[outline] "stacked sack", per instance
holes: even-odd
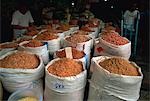
[[[102,28],[103,29],[105,27],[105,23],[100,19],[96,18],[91,18],[93,19],[89,19],[89,23],[92,23],[93,25],[97,25],[99,29],[100,32]]]
[[[100,33],[100,20],[95,18],[91,19],[89,21],[85,26],[91,28],[93,30],[94,30],[95,33],[94,34],[95,38],[99,37],[98,36],[99,31]]]
[[[34,88],[38,89],[41,93],[42,95],[43,90],[42,81],[41,77],[42,78],[44,74],[44,65],[42,60],[41,57],[38,56],[32,53],[20,51],[11,51],[0,57],[0,78],[5,89],[9,92],[13,92],[20,89],[29,88]]]
[[[60,30],[62,30],[64,32],[65,36],[69,36],[71,34],[72,30],[70,28],[72,27],[68,24],[59,24],[58,28],[55,29]]]
[[[67,47],[73,47],[77,49],[77,50],[84,51],[84,52],[88,57],[88,68],[90,63],[91,50],[93,43],[93,39],[87,36],[83,35],[71,35],[73,36],[69,36],[65,37],[64,41],[64,45],[62,46]]]
[[[64,34],[63,30],[59,30],[53,29],[54,30],[50,30],[50,32],[55,33],[58,37],[59,35],[61,45],[62,47],[64,36],[65,38],[65,32]]]
[[[95,43],[94,56],[104,55],[109,56],[119,56],[123,57],[127,59],[129,59],[131,54],[131,43],[127,38],[121,37],[117,32],[110,30],[112,31],[106,31],[101,34],[99,38],[95,40]]]
[[[49,62],[49,53],[47,49],[47,45],[46,44],[41,42],[37,40],[31,40],[29,41],[25,41],[20,43],[18,49],[18,50],[31,52],[40,56],[41,56],[42,59],[45,65],[46,64]]]
[[[117,33],[115,28],[109,25],[104,27],[104,23],[100,20],[95,18],[89,20],[87,24],[79,29],[79,26],[77,26],[77,20],[73,21],[68,24],[61,24],[58,22],[51,24],[43,25],[38,28],[42,31],[37,30],[37,27],[33,27],[29,28],[28,32],[21,38],[17,39],[15,43],[15,48],[12,44],[5,45],[0,47],[1,50],[6,49],[12,48],[12,50],[8,50],[8,53],[0,57],[0,79],[6,90],[10,92],[13,92],[17,90],[29,88],[34,88],[38,90],[37,92],[40,92],[42,96],[41,101],[43,100],[43,92],[42,79],[44,72],[44,64],[47,64],[45,68],[45,81],[44,100],[47,101],[51,100],[60,101],[83,101],[85,89],[87,78],[87,72],[91,63],[90,69],[93,73],[91,79],[89,80],[90,84],[89,95],[89,101],[118,101],[122,100],[135,101],[139,98],[139,93],[143,76],[139,67],[134,63],[125,59],[129,59],[131,52],[131,42],[127,39],[121,36]],[[49,62],[49,53],[53,56],[53,60]],[[94,56],[98,56],[91,59],[93,52],[93,44],[94,46]],[[100,34],[98,35],[102,28],[104,28]],[[22,51],[11,51],[17,49]],[[112,57],[114,56],[122,56],[120,57]]]
[[[1,43],[0,46],[0,56],[1,56],[7,53],[8,52],[12,51],[17,49],[18,45],[17,43],[13,42],[4,42],[6,43]]]
[[[45,32],[48,33],[54,34],[60,38],[60,42],[62,45],[63,41],[63,40],[65,36],[65,32],[63,30],[59,30],[55,28],[53,28],[53,27],[48,29],[47,26],[46,28],[40,31],[39,34],[41,34]]]
[[[93,41],[90,37],[83,35],[71,35],[73,36],[69,36],[65,37],[64,42],[64,47],[65,47],[69,46],[77,48],[79,50],[83,51],[87,54],[89,54],[91,52],[92,42]]]
[[[116,32],[116,28],[106,24],[106,25],[102,31],[99,35],[99,38],[95,39],[94,48],[94,56],[97,56],[92,58],[91,63],[90,70],[92,74],[91,78],[89,81],[90,85],[89,89],[89,93],[88,100],[91,101],[125,101],[123,100],[132,101],[137,101],[139,97],[140,90],[143,77],[140,67],[139,67],[133,62],[128,61],[127,59],[129,59],[131,54],[131,43],[127,38],[123,37],[120,36],[118,32]]]
[[[68,58],[78,60],[84,63],[85,66],[87,66],[87,58],[88,58],[86,54],[82,51],[80,51],[75,48],[70,47],[66,47],[66,48],[58,50],[58,52],[57,50],[55,54],[54,52],[54,58],[66,58],[64,57]]]
[[[119,57],[115,57],[99,56],[100,57],[96,57],[92,58],[92,61],[91,68],[93,68],[93,73],[90,81],[89,98],[88,100],[91,101],[121,101],[125,100],[130,101],[137,101],[139,97],[139,94],[142,81],[143,75],[140,68],[133,62],[131,62],[127,60],[124,58]]]
[[[63,58],[61,59],[58,58],[53,60],[45,67],[46,74],[45,81],[44,101],[49,101],[51,99],[57,101],[83,101],[84,95],[84,91],[86,83],[86,80],[87,72],[83,63],[79,61],[76,61],[72,59]]]
[[[79,30],[79,26],[77,25],[70,25],[71,34],[72,33],[76,31]]]
[[[50,55],[53,55],[54,52],[60,49],[61,45],[60,47],[60,40],[59,36],[54,33],[47,31],[46,31],[42,32],[42,33],[37,35],[37,36],[34,37],[35,40],[39,40],[39,41],[47,43],[48,47],[48,48]]]
[[[86,30],[84,30],[82,28],[87,28],[87,27],[82,27],[81,30],[76,31],[76,32],[72,33],[72,35],[71,36],[73,36],[74,35],[77,36],[78,35],[80,37],[80,35],[82,35],[85,36],[85,39],[87,37],[91,39],[91,43],[90,45],[92,50],[93,49],[94,39],[95,39],[95,36],[94,33],[96,33],[93,31],[93,32],[88,32],[87,29]],[[89,30],[90,31],[90,30]],[[91,31],[92,31],[92,30]],[[82,39],[82,38],[81,38]],[[79,39],[78,40],[79,40]]]
[[[85,34],[86,31],[86,35],[87,35],[94,39],[96,38],[96,32],[93,30],[91,30],[93,29],[87,26],[82,26],[81,29],[82,32],[83,30]]]

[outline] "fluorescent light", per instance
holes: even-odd
[[[108,0],[103,0],[106,2]]]

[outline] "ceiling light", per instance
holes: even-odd
[[[72,6],[74,6],[74,2],[72,2]]]
[[[112,5],[111,8],[114,8]]]

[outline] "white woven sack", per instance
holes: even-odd
[[[60,47],[64,46],[63,45],[63,41],[65,37],[65,33],[63,32],[61,33],[57,33],[58,37],[59,35],[60,41]]]
[[[65,33],[64,32],[60,32],[56,34],[58,35],[60,39],[64,39],[65,35]]]
[[[5,81],[3,81],[3,85],[6,85],[4,87],[8,92],[12,93],[18,90],[23,89],[32,88],[36,88],[39,92],[43,94],[43,80],[41,79],[36,79],[38,80],[34,80],[29,82],[13,82],[15,83],[11,82],[7,81],[9,82]],[[22,79],[24,79],[23,77]]]
[[[70,28],[71,32],[72,33],[77,32],[75,31],[79,30],[79,26],[78,25],[74,25],[74,26]]]
[[[128,40],[130,42],[124,45],[119,45],[121,46],[111,44],[107,42],[100,37],[99,42],[95,42],[97,43],[94,50],[94,56],[104,55],[109,56],[119,56],[123,57],[127,59],[129,59],[131,54],[131,42]],[[98,51],[98,48],[102,48],[102,51]],[[127,40],[126,37],[125,39]]]
[[[96,31],[91,31],[93,32],[88,32],[90,37],[93,39],[97,38],[96,37]]]
[[[85,56],[79,59],[75,59],[73,60],[78,60],[84,63],[84,64],[87,68],[88,62],[87,64],[88,60],[88,55],[85,54]],[[56,58],[60,58],[56,55],[56,51],[53,56],[54,60]],[[66,48],[58,50],[59,51],[61,51],[65,49]]]
[[[48,88],[46,84],[44,94],[44,101],[51,101],[49,100],[56,101],[83,101],[84,94],[85,88],[83,88],[79,90],[67,93],[65,93],[57,92]]]
[[[52,97],[53,99],[51,100],[55,100],[57,99],[58,101],[62,101],[62,99],[65,99],[65,101],[73,101],[71,100],[79,101],[83,101],[84,89],[86,84],[86,80],[87,72],[83,63],[82,63],[84,70],[84,71],[79,74],[75,76],[67,77],[59,77],[52,74],[47,71],[49,70],[47,70],[50,65],[54,63],[54,62],[59,60],[59,58],[52,60],[45,68],[46,73],[45,82],[46,87],[47,87],[44,93],[44,95],[45,101],[49,101]],[[71,95],[74,94],[75,94],[75,96]]]
[[[133,64],[135,67],[136,69],[137,67],[140,74],[140,76],[132,76],[120,75],[112,73],[102,68],[99,64],[99,62],[109,58],[111,58],[112,57],[103,56],[99,56],[101,57],[96,57],[92,58],[92,62],[93,62],[90,68],[93,68],[93,72],[92,77],[90,81],[90,85],[92,88],[89,92],[89,101],[92,100],[97,100],[94,98],[98,98],[100,101],[102,97],[103,97],[103,101],[106,101],[106,99],[102,96],[108,96],[107,100],[109,99],[109,95],[110,96],[115,96],[110,98],[119,99],[130,101],[137,101],[139,97],[139,94],[142,81],[143,77],[143,75],[140,68],[134,63],[132,61],[131,64]]]
[[[59,32],[56,34],[59,38],[60,40],[60,44],[62,47],[64,36],[65,38],[65,32]],[[38,33],[40,34],[46,31],[49,31],[46,29],[42,30]],[[35,37],[34,36],[34,38],[35,38]]]
[[[104,52],[104,50],[99,42],[99,38],[98,38],[94,40],[94,46],[93,44],[94,48],[94,55],[92,55],[96,57],[97,56],[102,56],[100,55],[105,56],[114,56],[112,55],[111,55],[106,52]]]
[[[16,50],[16,48],[7,48],[0,50],[0,56],[1,56],[7,53],[8,52]],[[6,42],[4,43],[0,44],[2,45],[11,43],[15,43],[13,42]]]
[[[95,38],[97,38],[99,33],[99,27],[93,27],[92,29],[92,26],[91,29],[95,31],[94,35],[95,33]]]
[[[104,28],[105,26],[105,24],[101,19],[100,22],[99,28],[100,30]]]
[[[61,33],[60,37],[57,33],[58,38],[57,39],[49,40],[39,40],[39,41],[47,43],[48,47],[48,48],[50,55],[54,55],[52,54],[59,49],[60,49],[61,45],[61,38],[59,38],[63,36]],[[47,29],[43,30],[40,32],[38,33],[40,34],[48,30],[45,30]],[[38,36],[34,36],[33,39],[37,37]],[[64,33],[63,32],[63,34],[64,34]]]
[[[62,32],[66,35],[64,36],[70,36],[70,35],[72,31],[70,29],[69,30]]]
[[[33,84],[33,82],[35,82],[41,78],[43,77],[44,73],[44,65],[42,60],[41,57],[38,56],[40,60],[40,62],[39,66],[35,69],[18,69],[0,68],[0,79],[1,79],[5,89],[10,92],[13,92],[17,90],[17,89],[26,88],[27,88]],[[7,56],[13,53],[17,52],[18,51],[14,51],[7,53],[4,55],[0,57],[0,59],[2,59]],[[30,54],[32,54],[31,52]]]
[[[61,45],[60,44],[60,38],[56,38],[58,39],[49,40],[45,41],[47,40],[41,40],[39,41],[47,43],[49,52],[52,56],[54,52],[60,49]]]
[[[37,55],[41,56],[42,59],[45,65],[46,64],[49,62],[49,53],[47,49],[47,45],[45,43],[43,46],[37,47],[25,47],[22,45],[29,43],[29,41],[25,41],[21,43],[20,42],[18,49],[18,50],[23,51],[31,52]]]
[[[92,31],[92,32],[87,32],[88,34],[87,35],[88,37],[91,37],[92,39],[95,39],[96,38],[96,32],[95,31]],[[74,33],[78,32],[78,30],[73,32],[73,33],[71,33],[71,35],[74,35]],[[86,32],[86,31],[85,31]]]
[[[48,45],[48,49],[51,55],[53,55],[54,52],[60,49],[61,45],[60,44],[60,38],[56,39],[55,39],[48,41],[47,40]],[[45,42],[46,42],[46,41],[45,40]]]
[[[89,101],[125,101],[121,99],[112,95],[110,95],[106,92],[104,91],[100,91],[102,90],[98,89],[97,85],[96,87],[91,81],[90,84],[89,88],[90,94],[88,100]]]
[[[42,60],[41,57],[38,56],[38,57],[40,61],[40,62],[39,66],[35,69],[18,69],[4,68],[0,68],[0,73],[10,73],[14,74],[19,73],[30,73],[28,74],[32,73],[35,74],[33,73],[41,72],[42,69],[43,71],[43,67],[44,65]],[[0,59],[2,59],[7,56],[17,52],[17,50],[13,51],[7,53],[0,57]],[[34,53],[28,52],[26,53],[32,54]]]
[[[65,33],[63,32],[59,32],[55,35],[59,36],[60,39],[63,39],[65,37]],[[49,30],[45,29],[43,30],[42,30],[37,34],[40,34]]]
[[[84,51],[85,54],[89,54],[91,51],[92,46],[93,48],[92,44],[93,46],[93,39],[89,37],[88,36],[89,39],[90,40],[82,43],[79,43],[75,44],[70,42],[65,39],[72,36],[68,36],[66,37],[65,37],[63,46],[64,48],[67,47],[74,47],[79,50],[82,51]]]

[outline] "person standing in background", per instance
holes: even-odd
[[[86,19],[89,19],[94,18],[94,15],[90,10],[91,7],[90,4],[86,4],[85,11],[82,13],[83,17],[84,15]]]
[[[140,13],[137,9],[137,5],[135,4],[133,4],[130,8],[129,10],[126,10],[123,16],[124,18],[124,27],[125,31],[135,32],[133,31],[135,31],[135,27],[134,24],[135,26],[135,21],[138,19],[140,19]]]
[[[86,4],[85,9],[81,14],[80,17],[79,25],[80,27],[88,23],[88,20],[92,19],[93,17],[94,19],[94,14],[90,11],[91,5],[90,4]]]
[[[44,24],[48,24],[52,23],[53,17],[53,10],[55,10],[54,6],[53,8],[51,4],[51,6],[48,4],[46,4],[44,8],[42,10],[42,16]]]
[[[65,11],[65,15],[64,19],[65,17],[65,22],[69,23],[71,18],[71,16],[69,8],[66,8]]]
[[[30,25],[33,25],[34,21],[30,12],[28,8],[26,3],[24,2],[19,2],[18,5],[18,10],[13,13],[11,25],[13,26],[14,35],[14,39],[21,37],[28,29]]]

